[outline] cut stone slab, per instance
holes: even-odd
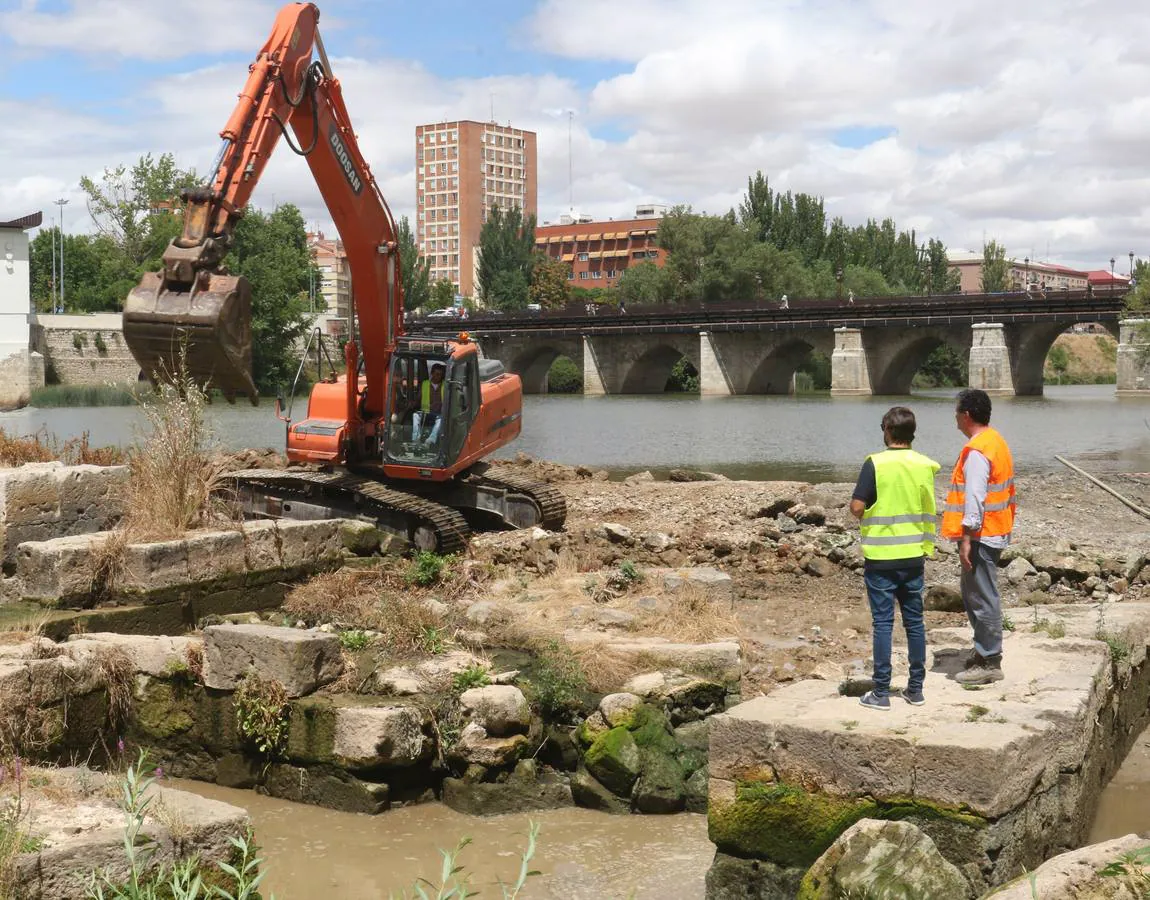
[[[42,541],[79,534],[90,534],[108,529],[120,519],[124,512],[124,490],[128,481],[128,466],[101,467],[92,465],[66,466],[58,462],[29,464],[11,469],[0,469],[0,555],[4,564],[14,563],[19,544],[28,541]]]
[[[93,871],[104,870],[113,882],[124,883],[128,873],[123,848],[123,814],[114,801],[113,782],[106,776],[86,770],[39,770],[68,800],[52,802],[44,796],[29,804],[28,833],[42,842],[35,852],[19,854],[16,863],[18,896],[36,897],[40,900],[67,900],[87,896],[87,888]],[[245,809],[170,788],[154,786],[148,791],[152,799],[145,823],[145,832],[158,847],[150,862],[170,866],[179,859],[197,855],[209,870],[219,863],[231,861],[234,848],[227,838],[242,835],[250,823]],[[169,822],[179,822],[178,830],[171,829]]]
[[[465,651],[452,651],[415,664],[394,667],[375,672],[368,683],[370,692],[385,696],[411,696],[427,693],[441,693],[450,689],[455,675],[477,666],[486,666],[481,658]]]
[[[725,573],[710,567],[695,567],[673,570],[665,573],[663,579],[664,590],[669,594],[675,594],[685,589],[695,589],[704,593],[710,600],[731,600],[733,590],[731,577]]]
[[[972,896],[970,885],[957,868],[942,857],[931,838],[911,823],[863,819],[847,830],[812,866],[803,878],[800,894],[806,900],[836,900],[841,897],[860,896],[888,896],[938,898],[950,900],[966,900]]]
[[[660,638],[615,636],[601,632],[570,630],[564,633],[564,640],[572,647],[598,647],[621,658],[633,660],[637,669],[667,668],[679,670],[725,684],[738,683],[742,673],[742,660],[739,644],[733,640],[694,644],[675,642]],[[619,684],[615,689],[623,689]]]
[[[467,690],[460,695],[460,704],[465,715],[482,726],[489,736],[499,737],[528,732],[531,724],[531,710],[525,696],[519,688],[509,685],[488,685]]]
[[[805,868],[844,830],[860,818],[902,818],[920,825],[979,891],[1013,877],[1026,865],[1081,842],[1088,830],[1103,773],[1112,770],[1146,719],[1145,694],[1150,682],[1143,664],[1150,639],[1150,605],[1120,603],[1106,610],[1105,628],[1129,650],[1117,676],[1107,644],[1095,638],[1099,614],[1093,606],[1041,607],[1039,617],[1063,622],[1067,636],[1059,640],[1020,626],[1004,640],[1004,680],[980,691],[966,691],[939,668],[959,661],[938,653],[925,683],[926,706],[914,707],[896,700],[886,713],[867,710],[826,681],[809,680],[783,686],[710,719],[710,835],[722,854],[758,859],[791,868]],[[967,629],[932,631],[930,646],[963,649],[970,639]]]
[[[334,755],[339,764],[355,769],[371,768],[377,766],[410,766],[426,758],[432,750],[432,743],[423,732],[423,713],[415,707],[390,706],[386,707],[340,707],[335,710]]]
[[[984,900],[1033,900],[1036,896],[1046,900],[1081,900],[1085,898],[1106,898],[1110,900],[1142,900],[1145,896],[1145,884],[1127,876],[1102,876],[1099,871],[1119,859],[1124,854],[1150,846],[1150,839],[1132,834],[1059,855],[1045,862],[1031,873],[985,895]]]
[[[283,685],[289,697],[301,697],[338,678],[344,672],[338,636],[315,631],[263,625],[217,625],[204,628],[204,683],[209,689],[234,690],[249,672],[255,670],[263,679],[273,678]]]
[[[134,664],[137,672],[155,677],[170,675],[179,667],[187,665],[189,648],[202,649],[203,643],[200,638],[181,636],[157,636],[133,635],[104,632],[69,636],[68,652],[89,650],[96,652],[102,647],[115,647],[123,651]]]

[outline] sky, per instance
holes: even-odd
[[[1087,268],[1127,271],[1129,252],[1150,257],[1150,5],[1114,0],[962,0],[916,3],[906,0],[418,0],[329,0],[321,3],[320,30],[367,160],[395,216],[414,216],[415,125],[457,118],[505,122],[538,132],[539,221],[555,220],[570,207],[598,219],[631,217],[639,203],[687,204],[697,212],[721,213],[739,205],[750,175],[761,169],[775,188],[823,196],[827,211],[852,225],[891,216],[898,226],[940,239],[951,249],[979,250],[991,238],[1005,245],[1008,254]],[[217,153],[220,131],[281,4],[256,0],[0,0],[0,114],[7,130],[0,148],[0,221],[40,210],[55,218],[61,209],[68,232],[93,231],[79,181],[148,154],[173,153],[179,166],[205,172]],[[306,165],[280,144],[253,198],[260,208],[295,202],[313,227],[334,230]]]

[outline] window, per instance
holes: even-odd
[[[601,280],[603,272],[596,270],[591,275],[592,279],[597,280]]]
[[[578,254],[578,261],[588,261],[588,253],[583,252]]]
[[[654,259],[658,258],[658,251],[651,250],[647,252],[647,258]]]
[[[611,270],[607,270],[606,275],[607,279],[613,279],[616,275],[615,271]]]
[[[573,271],[569,271],[567,276],[568,280],[574,280],[575,278],[575,274]]]
[[[579,273],[579,280],[587,280],[589,276],[589,273],[585,271]]]

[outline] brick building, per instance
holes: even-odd
[[[416,213],[415,238],[422,257],[428,261],[431,283],[446,279],[455,284],[459,293],[470,298],[476,291],[477,254],[480,231],[492,206],[521,209],[525,217],[537,213],[537,153],[535,132],[492,123],[461,120],[416,126]]]
[[[1034,289],[1059,290],[1084,290],[1087,285],[1087,272],[1055,264],[1025,258],[1007,260],[1007,278],[1009,290],[1024,290],[1028,284]],[[984,256],[980,253],[959,250],[948,253],[948,265],[960,273],[962,293],[981,293],[981,269]]]
[[[648,262],[663,267],[667,253],[656,246],[656,237],[661,215],[651,217],[593,222],[574,220],[536,227],[536,246],[539,251],[570,266],[569,278],[573,287],[588,288],[614,287],[628,266]],[[661,208],[647,208],[656,213],[662,212]]]

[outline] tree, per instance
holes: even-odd
[[[535,215],[524,218],[518,206],[505,210],[498,206],[492,206],[487,219],[480,232],[478,256],[478,281],[480,298],[485,304],[510,309],[521,308],[527,305],[528,289],[537,257],[535,250]]]
[[[570,300],[569,271],[568,265],[559,260],[540,254],[534,265],[528,294],[529,302],[537,304],[544,308],[556,309],[565,307]]]
[[[99,234],[107,236],[131,264],[138,266],[161,254],[168,241],[179,232],[180,218],[172,212],[178,210],[180,192],[197,186],[200,181],[193,170],[179,170],[171,153],[165,153],[157,160],[149,153],[142,157],[129,170],[123,165],[105,170],[99,184],[87,176],[81,177],[80,186],[87,195],[87,207]]]
[[[983,246],[983,261],[981,265],[981,289],[983,293],[997,293],[1007,291],[1009,287],[1008,278],[1009,267],[1005,255],[1005,248],[993,239]]]
[[[764,242],[768,240],[771,232],[771,224],[774,204],[773,195],[768,179],[760,170],[753,177],[749,176],[747,191],[739,210],[739,221],[757,241]]]
[[[397,228],[397,241],[400,257],[402,282],[405,310],[411,310],[427,306],[430,294],[429,269],[427,261],[420,256],[408,218],[404,216],[399,221]]]
[[[668,269],[660,267],[652,262],[644,262],[627,267],[616,285],[620,297],[626,305],[669,303],[673,300],[675,287],[672,274]]]
[[[253,209],[237,222],[233,242],[225,263],[232,273],[245,276],[252,285],[252,324],[253,378],[261,392],[271,392],[290,383],[298,364],[294,351],[296,342],[307,330],[309,321],[308,280],[311,260],[306,241],[305,223],[298,208],[290,204],[279,207],[270,214]]]
[[[1071,352],[1064,346],[1057,343],[1051,347],[1047,357],[1047,362],[1056,375],[1058,384],[1060,384],[1069,367],[1071,359]]]
[[[130,265],[107,236],[69,235],[64,236],[65,310],[71,312],[115,311],[121,309],[126,296],[138,281],[140,272]],[[60,233],[56,227],[40,230],[30,245],[31,296],[36,309],[49,312],[53,309],[53,243],[58,258]]]
[[[431,287],[427,304],[429,310],[441,309],[453,306],[456,293],[456,286],[448,279],[440,279]]]

